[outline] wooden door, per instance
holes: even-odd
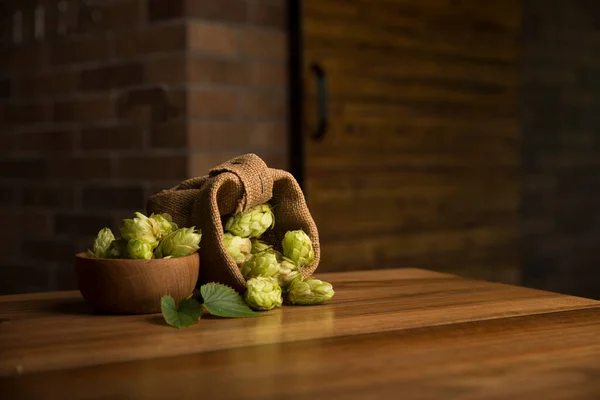
[[[321,235],[323,271],[397,267],[421,267],[458,273],[467,276],[518,283],[519,132],[517,119],[518,59],[517,38],[520,26],[521,0],[484,1],[476,0],[302,0],[301,13],[304,165],[304,185],[308,201]],[[313,139],[318,127],[319,87],[327,92],[327,129],[321,140]],[[324,71],[325,82],[319,83],[315,72]]]

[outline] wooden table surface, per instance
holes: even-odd
[[[307,398],[488,399],[600,399],[600,302],[592,300],[488,282],[466,280],[456,276],[415,269],[399,269],[325,274],[319,276],[333,283],[337,294],[329,304],[309,307],[283,307],[262,318],[224,319],[206,316],[197,325],[179,330],[164,325],[161,315],[119,316],[94,314],[77,292],[61,292],[0,297],[0,399],[138,399]]]

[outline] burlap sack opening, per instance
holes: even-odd
[[[315,253],[315,262],[310,266],[303,269],[303,277],[308,277],[317,269],[320,258],[320,248],[317,228],[308,209],[303,193],[293,176],[286,171],[268,168],[262,159],[254,154],[247,154],[230,160],[211,170],[207,176],[189,179],[172,188],[158,193],[150,197],[147,207],[149,213],[170,213],[177,224],[184,227],[195,226],[202,230],[202,239],[200,249],[200,259],[199,284],[215,281],[228,285],[240,292],[244,293],[246,282],[234,260],[229,255],[223,244],[223,221],[232,214],[262,203],[268,203],[272,206],[275,217],[275,226],[260,238],[281,252],[281,241],[287,231],[301,229],[305,231],[312,240]]]

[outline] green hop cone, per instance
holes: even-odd
[[[320,304],[331,299],[334,295],[334,291],[331,284],[314,278],[309,278],[303,281],[297,280],[293,281],[289,288],[288,295],[288,299],[292,304],[307,305],[311,305]]]
[[[194,226],[190,228],[180,228],[164,237],[160,242],[155,252],[155,258],[178,257],[182,257],[190,255],[197,251],[199,249],[199,245],[201,238],[201,232],[196,231]]]
[[[122,238],[118,238],[120,239],[113,240],[110,245],[107,254],[107,258],[128,258],[127,253],[127,249],[128,241]]]
[[[124,239],[129,241],[135,239],[141,240],[149,244],[154,248],[158,245],[158,241],[161,236],[159,225],[155,219],[147,217],[141,213],[135,212],[136,217],[132,219],[123,219],[123,226],[120,228],[121,234]]]
[[[128,241],[127,248],[127,254],[128,258],[135,259],[140,259],[149,260],[153,258],[153,249],[150,244],[139,239],[133,239]]]
[[[236,214],[228,219],[225,225],[225,230],[238,236],[255,238],[259,237],[268,229],[274,227],[274,216],[270,206],[267,204],[263,204],[252,207],[246,211]]]
[[[282,295],[282,291],[276,279],[272,277],[256,277],[247,281],[247,285],[246,286],[247,290],[243,298],[250,307],[256,310],[270,310],[276,307],[280,307],[283,302]]]
[[[264,251],[264,252],[253,255],[242,264],[241,272],[245,279],[253,278],[258,276],[271,277],[276,277],[279,273],[280,266],[279,265],[278,254],[273,251]]]
[[[150,219],[155,220],[158,225],[161,237],[169,234],[178,229],[177,224],[172,221],[172,216],[167,213],[160,214],[151,214]]]
[[[278,277],[277,275],[279,285],[282,289],[286,289],[297,279],[301,280],[302,276],[299,269],[290,259],[284,258],[280,265],[280,271]]]
[[[227,232],[223,237],[223,241],[226,249],[231,256],[235,260],[236,264],[242,264],[249,257],[252,245],[250,239],[246,238],[239,237]]]
[[[87,254],[89,257],[102,258],[108,258],[108,253],[111,242],[115,240],[115,238],[112,232],[109,228],[104,228],[99,231],[96,238],[93,243],[92,250],[88,250]]]
[[[283,252],[284,256],[290,259],[300,268],[311,265],[314,260],[314,252],[311,240],[303,230],[287,231],[282,242]]]
[[[252,239],[252,245],[251,254],[256,254],[270,249],[273,247],[258,239]]]

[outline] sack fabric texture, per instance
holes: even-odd
[[[305,278],[311,275],[318,267],[320,258],[320,248],[317,228],[307,206],[303,193],[295,179],[291,174],[283,170],[268,168],[262,159],[254,154],[246,154],[228,161],[210,170],[208,175],[189,179],[170,189],[164,190],[151,196],[147,205],[148,213],[169,213],[180,227],[189,227],[194,226],[201,229],[199,284],[210,282],[218,282],[232,287],[240,293],[245,292],[246,282],[234,260],[225,249],[223,241],[223,225],[230,216],[260,204],[267,203],[272,206],[276,225],[262,235],[261,240],[282,252],[282,240],[287,231],[302,229],[310,238],[313,244],[315,256],[314,263],[310,266],[303,268],[302,273]]]

